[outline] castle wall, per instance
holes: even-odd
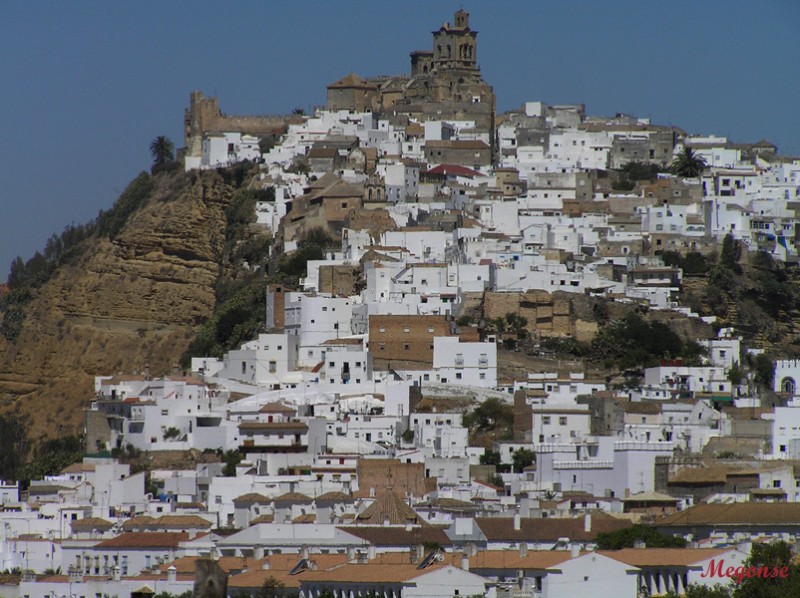
[[[242,115],[230,116],[224,114],[220,111],[218,97],[207,98],[199,91],[193,91],[190,95],[190,106],[185,110],[184,131],[185,155],[194,157],[202,155],[202,139],[205,134],[211,132],[235,132],[257,136],[272,134],[275,130],[286,126],[291,122],[296,122],[301,118],[297,115]]]

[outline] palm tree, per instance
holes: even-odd
[[[150,143],[150,152],[153,157],[155,164],[161,164],[175,160],[175,147],[173,142],[166,136],[158,136]]]
[[[682,150],[674,160],[671,165],[672,171],[676,174],[686,178],[691,178],[696,177],[706,168],[706,161],[700,156],[690,147],[683,146]]]

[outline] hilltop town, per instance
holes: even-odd
[[[800,304],[797,285],[800,158],[781,155],[768,140],[743,143],[623,114],[593,117],[584,106],[527,102],[517,110],[497,115],[495,94],[478,67],[478,35],[463,8],[432,34],[432,49],[411,52],[408,75],[370,78],[350,72],[327,86],[327,105],[309,114],[238,116],[222,113],[219,99],[193,90],[184,117],[185,142],[175,163],[159,164],[139,181],[142,196],[76,233],[75,247],[99,234],[129,261],[163,260],[158,279],[174,285],[180,259],[207,290],[200,301],[155,286],[139,297],[91,314],[93,286],[76,283],[58,305],[83,302],[69,323],[126,328],[127,349],[151,332],[170,333],[175,322],[142,323],[134,308],[151,300],[162,311],[175,304],[194,336],[147,347],[151,359],[164,353],[183,366],[154,375],[147,369],[95,371],[92,396],[85,403],[82,459],[38,479],[0,483],[0,596],[26,598],[188,595],[211,566],[228,596],[564,598],[597,591],[599,596],[659,596],[728,582],[732,574],[707,575],[721,561],[732,567],[775,564],[754,559],[753,545],[800,542],[800,363],[792,320]],[[177,211],[173,187],[198,198],[191,218],[219,228],[188,249],[147,239],[146,249],[125,251],[125,227],[147,197]],[[4,303],[1,330],[9,344],[26,333],[22,283],[32,266],[22,264],[0,293],[20,303]],[[114,270],[106,258],[81,261],[99,272]],[[214,217],[197,216],[213,203]]]

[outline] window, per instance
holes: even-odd
[[[269,373],[276,373],[276,361],[269,361]]]
[[[486,379],[486,374],[483,372],[482,371],[479,375],[479,379],[484,380]]]
[[[243,361],[241,364],[241,373],[244,374],[246,373],[246,362]]]
[[[385,333],[385,327],[381,326],[379,329],[380,334],[381,333]]]
[[[381,351],[385,350],[385,344],[380,342],[378,347],[380,351]]]
[[[403,332],[406,333],[410,333],[410,327],[404,327]]]
[[[403,345],[403,349],[407,351],[408,350],[410,350],[411,346],[409,343],[404,343]]]
[[[433,327],[429,327],[428,329],[428,333],[434,333],[434,329]]]
[[[542,422],[544,425],[548,425],[551,424],[551,417],[549,416],[543,416],[542,418]]]
[[[462,378],[462,373],[458,372],[457,372],[455,376],[457,380],[461,380]]]
[[[169,410],[167,409],[162,409],[161,411],[161,415],[164,416],[168,416],[169,414]]]
[[[567,424],[567,417],[565,416],[560,416],[559,419],[559,425],[564,426],[568,425]]]

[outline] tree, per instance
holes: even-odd
[[[3,443],[3,451],[0,451],[0,479],[16,480],[22,472],[22,467],[26,460],[29,448],[28,441],[29,419],[18,413],[0,414],[0,437]]]
[[[84,444],[83,437],[71,435],[67,435],[47,440],[36,449],[34,458],[27,464],[20,468],[18,476],[21,480],[26,481],[43,478],[49,475],[56,475],[66,467],[74,463],[80,462],[84,454]]]
[[[671,167],[673,173],[682,177],[691,178],[699,176],[706,167],[706,161],[700,156],[690,147],[684,146],[681,151],[672,162]]]
[[[150,145],[150,152],[156,165],[162,164],[175,160],[175,144],[167,137],[162,135],[155,138]]]
[[[768,356],[762,353],[755,356],[753,363],[754,377],[754,382],[758,385],[767,388],[771,388],[774,380],[775,364]]]
[[[616,550],[633,547],[636,542],[644,542],[647,547],[652,548],[684,548],[687,542],[681,537],[660,534],[656,529],[647,525],[637,524],[630,527],[611,532],[604,532],[597,534],[596,540],[598,549],[603,550]]]
[[[19,255],[11,262],[10,272],[7,281],[10,288],[14,289],[24,284],[25,280],[25,264],[23,260]]]
[[[719,584],[710,587],[697,584],[689,584],[683,594],[678,594],[672,591],[665,594],[665,598],[731,598],[731,590],[726,586]]]
[[[285,588],[286,588],[285,584],[280,581],[273,576],[269,576],[259,590],[254,596],[254,598],[281,598],[284,594]]]
[[[732,598],[776,598],[800,595],[800,569],[794,563],[791,545],[783,540],[769,544],[753,543],[750,555],[744,562],[743,566],[749,569],[767,567],[771,570],[776,567],[779,569],[786,568],[787,577],[744,577],[740,583],[735,585]]]
[[[523,448],[514,452],[512,459],[513,466],[516,473],[521,473],[525,468],[535,463],[536,455],[534,451]]]
[[[729,270],[737,274],[741,274],[742,271],[738,261],[741,259],[742,248],[738,241],[736,241],[731,233],[728,233],[723,240],[722,250],[720,256],[720,264]]]
[[[305,113],[304,109],[300,107],[299,107],[292,109],[292,115],[304,115]]]
[[[729,370],[727,375],[727,379],[731,382],[732,385],[737,386],[741,384],[743,377],[743,373],[741,368],[738,362],[734,362],[732,366]]]
[[[465,424],[474,431],[480,433],[501,431],[504,436],[510,435],[513,424],[513,410],[512,406],[505,403],[496,398],[489,398],[475,408],[473,412],[465,417]]]
[[[663,358],[677,358],[685,347],[681,339],[666,323],[656,321],[648,322],[633,311],[628,311],[621,320],[614,321],[600,329],[592,342],[592,349],[596,358],[602,360],[610,367],[615,366],[625,369],[650,365]]]
[[[242,459],[241,453],[235,449],[231,449],[223,454],[223,460],[225,464],[222,470],[222,475],[226,477],[232,477],[236,476],[236,467]]]
[[[497,466],[501,464],[501,455],[499,452],[491,450],[486,450],[482,456],[481,454],[479,461],[481,465],[492,465]]]

